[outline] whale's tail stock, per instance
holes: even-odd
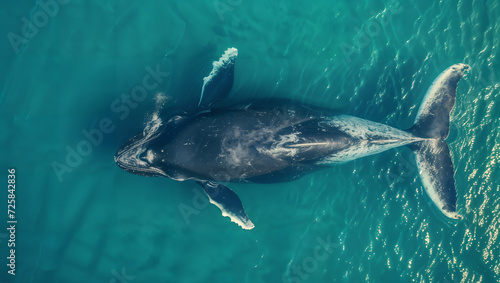
[[[444,71],[437,77],[428,90],[420,107],[416,118],[413,127],[408,130],[412,135],[427,139],[409,146],[414,151],[421,179],[426,192],[434,203],[446,217],[453,219],[461,219],[462,217],[456,211],[456,204],[457,200],[455,186],[453,164],[448,146],[445,140],[448,137],[450,124],[450,113],[455,103],[457,86],[464,73],[470,67],[465,64],[455,64]]]

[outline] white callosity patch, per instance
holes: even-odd
[[[143,131],[143,133],[146,138],[148,138],[155,134],[159,129],[162,124],[162,121],[160,117],[159,116],[158,112],[156,112],[152,114],[150,119],[146,124],[145,128]]]
[[[214,61],[212,64],[213,68],[209,75],[203,78],[203,84],[200,98],[198,106],[201,104],[203,98],[205,87],[218,73],[219,71],[220,70],[228,64],[232,64],[238,54],[238,50],[236,48],[232,47],[233,48],[228,48],[218,61]]]
[[[153,161],[156,155],[155,154],[152,150],[148,150],[145,158],[148,162],[149,163],[151,164]]]
[[[330,118],[325,122],[330,126],[336,128],[342,132],[347,134],[353,138],[354,143],[347,148],[325,158],[320,162],[321,164],[334,163],[341,163],[353,160],[359,158],[375,154],[397,147],[409,144],[423,139],[416,137],[411,134],[386,125],[351,116],[344,115]]]
[[[431,106],[438,102],[441,99],[443,99],[442,90],[447,89],[451,81],[457,81],[452,79],[453,77],[460,78],[464,76],[464,71],[470,68],[467,64],[456,64],[451,66],[444,71],[437,77],[429,88],[426,94],[420,107],[415,120],[415,124],[418,123],[421,118],[431,114]]]

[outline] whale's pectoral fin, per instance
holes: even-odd
[[[238,196],[229,188],[221,184],[210,181],[197,181],[198,184],[203,187],[209,198],[211,203],[216,205],[222,212],[222,215],[230,217],[231,221],[234,222],[243,228],[249,230],[254,228],[254,225],[248,217]]]
[[[434,139],[421,142],[417,144],[410,146],[413,150],[415,154],[420,176],[426,192],[433,202],[446,217],[453,219],[461,219],[462,217],[456,211],[456,207],[457,199],[455,185],[453,165],[448,145],[444,140]]]
[[[203,85],[198,106],[204,108],[209,108],[226,97],[229,93],[232,87],[234,79],[234,67],[238,53],[237,48],[228,48],[218,61],[213,61],[213,68],[209,75],[203,79]]]

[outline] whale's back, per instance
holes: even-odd
[[[266,111],[258,110],[241,109],[202,113],[191,118],[173,132],[167,132],[151,146],[152,151],[161,153],[161,159],[156,160],[166,169],[171,168],[179,168],[192,173],[192,177],[209,180],[217,180],[234,181],[253,178],[281,171],[292,167],[299,170],[310,168],[325,156],[331,155],[348,147],[352,144],[352,137],[338,130],[323,123],[323,118],[310,115],[301,115],[296,112],[272,108]]]

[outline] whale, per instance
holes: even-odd
[[[117,165],[125,171],[142,176],[165,177],[178,181],[193,181],[203,188],[210,202],[219,208],[224,216],[228,217],[242,228],[249,230],[256,227],[248,216],[239,197],[228,185],[233,182],[274,183],[290,181],[321,170],[327,170],[333,166],[403,146],[410,148],[414,154],[422,185],[430,200],[444,218],[453,221],[463,218],[457,211],[457,198],[452,157],[446,141],[450,126],[450,115],[455,103],[458,83],[470,67],[465,64],[454,64],[437,76],[425,95],[411,128],[404,130],[361,118],[347,115],[339,115],[330,111],[291,101],[258,100],[221,106],[232,88],[238,50],[233,47],[227,49],[218,60],[213,61],[211,71],[204,79],[199,99],[194,99],[189,109],[169,114],[154,113],[142,131],[126,141],[117,151],[114,158]]]

